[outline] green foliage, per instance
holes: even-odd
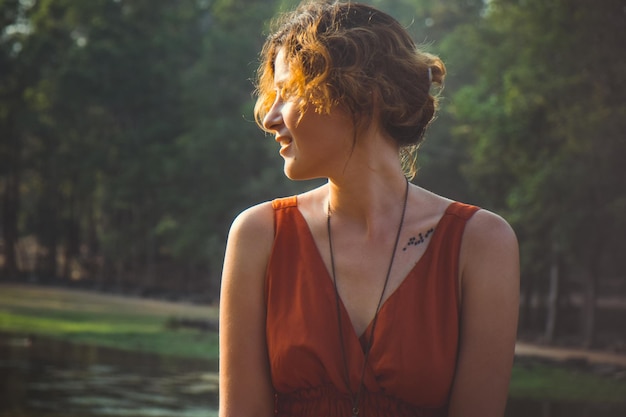
[[[36,260],[39,279],[60,275],[69,278],[69,264],[78,262],[83,272],[103,286],[164,291],[206,290],[211,276],[214,284],[219,273],[227,228],[237,209],[280,192],[280,177],[263,171],[270,165],[268,148],[251,119],[251,78],[264,19],[273,13],[260,2],[254,7],[242,7],[243,3],[223,1],[209,6],[191,0],[173,3],[164,1],[114,2],[103,0],[78,4],[61,0],[43,0],[22,11],[18,3],[2,4],[15,12],[2,15],[26,20],[30,29],[23,34],[25,52],[10,59],[12,65],[38,69],[15,94],[29,123],[18,127],[12,137],[17,143],[12,151],[21,153],[30,169],[22,171],[22,235],[34,234],[44,253]],[[66,247],[64,268],[57,264],[59,245]],[[3,108],[12,111],[21,108],[9,102]],[[180,275],[181,281],[171,282],[171,274]]]
[[[626,59],[615,54],[620,48],[619,34],[625,19],[618,1],[608,1],[594,7],[583,1],[493,1],[481,25],[472,28],[466,27],[449,37],[446,45],[458,62],[469,56],[475,81],[461,88],[454,96],[454,113],[458,121],[455,131],[458,139],[471,144],[472,159],[464,169],[487,206],[506,213],[530,247],[543,242],[544,250],[553,241],[562,248],[571,267],[593,274],[613,275],[618,272],[616,258],[600,267],[594,266],[595,260],[612,244],[625,248],[619,237],[624,230],[623,214],[617,214],[615,207],[622,207],[626,185],[623,167],[616,157],[626,150],[623,137],[626,90],[622,75]],[[532,256],[524,256],[535,264],[543,259]]]
[[[592,403],[601,404],[623,404],[626,397],[626,382],[610,376],[604,376],[587,373],[564,366],[537,365],[529,366],[516,365],[513,369],[509,394],[511,398],[518,398],[542,400]]]
[[[203,294],[205,299],[215,298],[228,226],[236,213],[249,205],[310,187],[285,180],[274,142],[256,128],[252,115],[254,70],[270,17],[299,3],[292,0],[140,1],[0,0],[0,188],[5,276],[17,278],[17,238],[35,237],[38,250],[30,276],[40,280],[81,276],[101,287],[150,292]],[[585,1],[496,0],[492,1],[370,0],[399,19],[425,49],[441,56],[448,67],[441,111],[420,154],[421,169],[416,182],[439,193],[499,211],[514,224],[522,244],[525,276],[545,274],[550,246],[557,243],[570,270],[585,274],[617,276],[624,266],[623,232],[626,228],[626,177],[620,160],[626,149],[625,60],[620,39],[625,16],[618,0],[606,1],[592,7]]]

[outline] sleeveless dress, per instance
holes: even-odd
[[[458,295],[458,274],[460,245],[466,222],[477,211],[477,207],[455,202],[450,204],[437,225],[425,252],[400,285],[380,307],[375,338],[366,367],[359,417],[446,417],[449,396],[455,372],[459,338],[460,314]],[[266,334],[271,376],[275,392],[275,417],[328,417],[351,416],[352,404],[346,381],[340,341],[333,281],[321,257],[307,223],[297,207],[297,196],[272,201],[275,217],[275,238],[267,269],[265,287],[266,310]],[[342,303],[342,326],[351,390],[357,392],[363,368],[365,339],[356,334]],[[372,323],[363,334],[369,336]]]

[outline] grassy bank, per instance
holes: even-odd
[[[75,342],[189,358],[214,359],[218,356],[218,334],[187,329],[175,330],[166,325],[171,319],[217,319],[218,312],[216,307],[207,307],[98,294],[89,292],[26,286],[0,285],[0,331],[22,334],[40,334]],[[626,378],[600,375],[583,370],[551,365],[541,362],[524,361],[514,366],[510,392],[511,397],[543,400],[625,404],[626,400]]]
[[[592,372],[569,367],[555,362],[554,364],[539,363],[532,365],[527,364],[522,365],[516,364],[513,369],[509,393],[510,397],[573,403],[618,404],[626,404],[626,380],[623,373],[621,377],[614,375],[603,375]]]
[[[175,319],[217,319],[217,308],[180,304],[99,294],[89,292],[29,286],[7,285],[0,285],[0,331],[25,335],[35,334],[58,338],[72,342],[97,345],[127,350],[141,351],[180,357],[214,359],[218,357],[218,338],[216,333],[200,331],[192,329],[174,329],[167,324]]]

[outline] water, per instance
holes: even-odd
[[[564,403],[544,401],[538,401],[519,399],[510,399],[508,402],[505,417],[626,417],[626,406],[599,404],[573,403]]]
[[[49,339],[0,335],[0,416],[65,417],[107,416],[124,417],[208,417],[217,415],[217,364],[204,361],[165,358],[157,355],[131,353],[117,350],[70,344]]]
[[[217,364],[205,361],[173,359],[150,354],[126,352],[117,350],[70,344],[49,339],[0,334],[0,417],[210,417],[217,416]],[[626,417],[626,406],[615,406],[546,402],[518,399],[510,399],[507,408],[506,417]]]

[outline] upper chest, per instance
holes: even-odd
[[[328,274],[318,278],[325,281],[321,285],[332,285],[335,295],[343,306],[357,335],[361,335],[372,322],[381,306],[394,294],[407,278],[418,262],[424,257],[434,235],[435,225],[428,223],[421,224],[411,223],[405,224],[399,234],[397,229],[373,238],[369,238],[348,232],[340,227],[330,228],[330,234],[326,222],[307,223],[310,233],[311,244],[315,246],[320,260]]]

